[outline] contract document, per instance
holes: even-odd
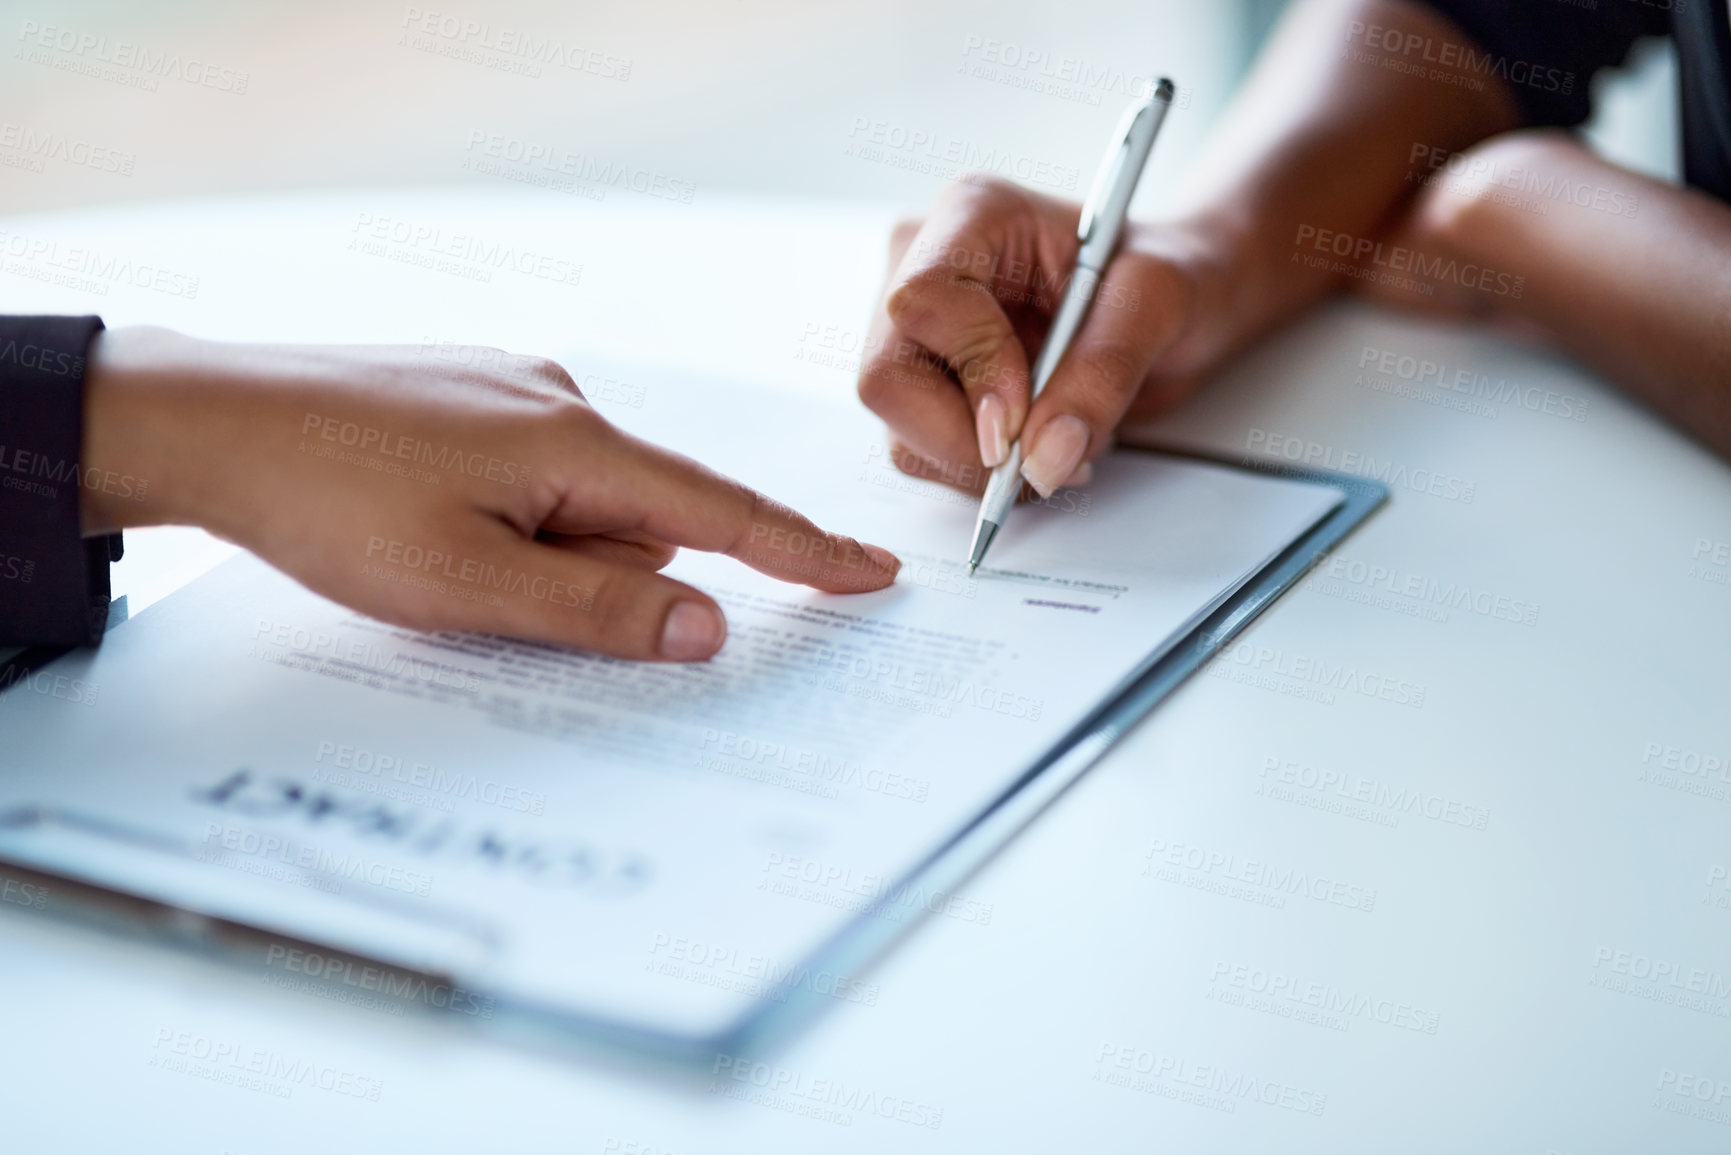
[[[1355,498],[1349,480],[1271,474],[1182,456],[1123,450],[1099,461],[1092,485],[1017,509],[976,576],[964,566],[976,499],[896,471],[875,422],[855,406],[628,366],[642,404],[603,410],[635,432],[695,455],[840,531],[893,549],[906,563],[894,587],[865,595],[828,595],[763,577],[728,559],[684,551],[667,572],[711,592],[730,619],[727,646],[705,665],[639,664],[490,636],[416,633],[371,620],[314,595],[249,555],[241,555],[111,631],[101,647],[62,656],[0,696],[0,859],[276,936],[260,961],[317,977],[338,953],[444,978],[454,1010],[529,1014],[668,1046],[714,1044],[791,1000],[871,1001],[865,954],[837,944],[884,941],[931,911],[969,920],[990,917],[956,890],[948,850],[1071,753],[1070,778],[1108,744],[1077,729],[1285,560],[1289,581],[1304,565],[1292,553]]]

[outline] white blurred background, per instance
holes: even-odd
[[[913,209],[929,202],[949,172],[986,163],[1024,175],[1026,184],[1080,198],[1119,110],[1150,75],[1171,74],[1182,92],[1140,202],[1147,207],[1179,176],[1283,5],[1281,0],[1046,0],[880,0],[654,0],[648,3],[337,0],[147,3],[110,0],[4,3],[5,66],[0,67],[0,214],[97,204],[367,185],[497,185],[506,178],[464,167],[495,137],[503,149],[538,148],[595,172],[625,171],[691,198],[755,195],[890,202]],[[1609,154],[1658,175],[1675,171],[1674,67],[1669,48],[1647,52],[1605,105],[1593,133]],[[544,43],[560,45],[578,69],[534,60]],[[72,144],[101,163],[65,160]],[[44,29],[64,48],[37,48]]]

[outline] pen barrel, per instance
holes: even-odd
[[[1079,264],[1066,290],[1033,370],[1031,384],[1033,396],[1038,396],[1060,363],[1085,319],[1101,280],[1100,271],[1085,264]]]
[[[1001,527],[1014,504],[1022,483],[1020,473],[1023,457],[1019,442],[1011,445],[1008,457],[991,471],[982,498],[980,520],[989,521]]]

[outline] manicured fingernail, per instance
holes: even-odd
[[[1066,414],[1053,419],[1040,429],[1035,444],[1022,466],[1022,476],[1044,497],[1048,497],[1076,471],[1086,451],[1090,435],[1087,426],[1077,417]]]
[[[987,393],[978,404],[976,424],[981,457],[986,468],[994,468],[1006,459],[1009,449],[1007,430],[1007,408],[1002,400],[992,393]]]
[[[1063,483],[1063,487],[1080,487],[1089,484],[1093,477],[1093,468],[1091,462],[1083,462]]]
[[[902,563],[893,553],[881,547],[875,545],[862,543],[862,547],[866,554],[881,568],[888,570],[893,574],[899,572]]]
[[[664,623],[660,644],[661,657],[677,661],[691,661],[707,658],[719,649],[726,636],[725,621],[717,610],[705,604],[691,601],[680,601],[675,604]]]

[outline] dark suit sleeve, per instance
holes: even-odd
[[[1594,6],[1578,7],[1563,0],[1423,0],[1453,21],[1490,55],[1477,69],[1502,79],[1513,94],[1528,125],[1575,126],[1585,121],[1591,111],[1590,81],[1601,68],[1621,65],[1634,41],[1643,36],[1667,35],[1670,31],[1670,0],[1643,3],[1639,0],[1598,0]],[[1717,0],[1689,0],[1693,3],[1721,2]]]
[[[81,464],[84,406],[84,373],[89,347],[103,324],[97,317],[0,317],[0,646],[75,646],[96,644],[103,634],[110,597],[109,562],[120,557],[120,536],[82,537],[79,501],[85,477]]]

